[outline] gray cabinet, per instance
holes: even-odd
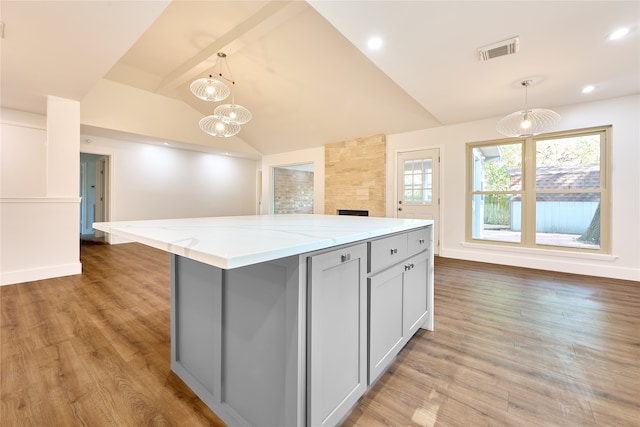
[[[411,258],[404,264],[406,268],[403,274],[403,329],[407,342],[413,335],[424,323],[429,312],[427,277],[429,264],[429,253],[425,251]]]
[[[404,344],[403,317],[403,265],[397,265],[369,278],[369,384],[373,383],[378,376],[383,372]]]
[[[433,257],[431,247],[431,226],[378,238],[231,269],[224,269],[172,254],[171,307],[171,368],[199,397],[230,426],[336,426],[346,416],[371,384],[387,367],[418,328],[433,329]]]
[[[300,260],[295,256],[227,270],[172,254],[171,309],[171,368],[215,413],[231,426],[304,426],[304,405],[298,402],[304,395],[304,383],[299,377],[304,368],[304,342],[299,338],[298,321],[303,303],[299,285],[301,281],[299,276]]]
[[[364,393],[367,387],[367,360],[366,356],[367,330],[366,266],[367,262],[367,245],[363,243],[308,257],[308,289],[307,406],[308,426],[334,426],[341,420]]]
[[[370,242],[368,290],[369,308],[368,351],[368,381],[371,385],[386,369],[398,353],[418,329],[426,322],[429,312],[429,258],[430,228],[392,236]]]

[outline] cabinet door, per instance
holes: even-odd
[[[369,384],[374,382],[393,360],[403,344],[404,333],[403,328],[403,277],[404,265],[400,264],[371,277],[369,281]]]
[[[360,244],[341,249],[309,257],[308,262],[309,279],[308,286],[308,340],[307,363],[308,383],[307,406],[308,426],[334,426],[344,417],[366,390],[367,374],[366,346],[367,318],[366,272],[367,252],[367,244]]]
[[[425,251],[411,258],[405,262],[404,283],[404,296],[403,294],[404,306],[403,314],[404,318],[404,334],[407,340],[413,335],[426,319],[429,307],[428,300],[428,260],[429,251]]]

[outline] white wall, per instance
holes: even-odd
[[[561,251],[547,251],[531,249],[521,249],[465,243],[465,145],[469,142],[499,139],[503,137],[495,131],[496,118],[387,136],[387,216],[394,216],[395,196],[396,157],[398,152],[426,148],[439,147],[441,155],[441,256],[446,257],[550,270],[640,281],[640,96],[636,95],[602,101],[575,105],[554,109],[563,116],[561,122],[549,131],[571,130],[613,124],[612,137],[612,257],[594,254],[573,256]]]
[[[46,122],[46,117],[38,115],[25,113],[21,116],[18,112],[11,110],[2,110],[2,128],[0,148],[0,194],[3,198],[18,197],[46,197],[46,145],[47,141]]]
[[[110,166],[109,172],[110,180],[108,201],[109,221],[239,215],[255,215],[257,161],[192,151],[166,146],[139,143],[90,135],[82,135],[80,151],[87,153],[108,155]],[[114,239],[112,243],[122,242],[122,239]],[[92,144],[85,143],[88,138]]]
[[[318,147],[316,148],[308,149],[265,156],[262,159],[262,187],[261,214],[268,214],[273,213],[273,193],[272,168],[282,166],[286,166],[312,163],[314,170],[314,214],[324,214],[324,185],[325,177],[324,173],[325,167],[324,147]]]
[[[79,156],[79,102],[50,96],[47,99],[47,116],[38,115],[5,109],[1,111],[0,132],[0,285],[17,283],[80,273],[78,225],[80,200],[78,194]]]

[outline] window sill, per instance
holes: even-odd
[[[563,250],[543,249],[536,248],[507,246],[498,244],[487,244],[471,242],[461,242],[461,245],[466,248],[489,250],[500,252],[504,252],[519,253],[533,255],[545,255],[550,256],[583,259],[611,262],[616,260],[618,256],[614,255]]]

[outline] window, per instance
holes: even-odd
[[[467,241],[479,241],[531,247],[562,249],[609,253],[609,196],[607,159],[609,127],[537,136],[524,139],[467,144],[468,176]]]
[[[432,180],[433,176],[432,163],[432,159],[419,159],[415,160],[404,160],[404,201],[407,203],[426,203],[430,204],[432,201]]]

